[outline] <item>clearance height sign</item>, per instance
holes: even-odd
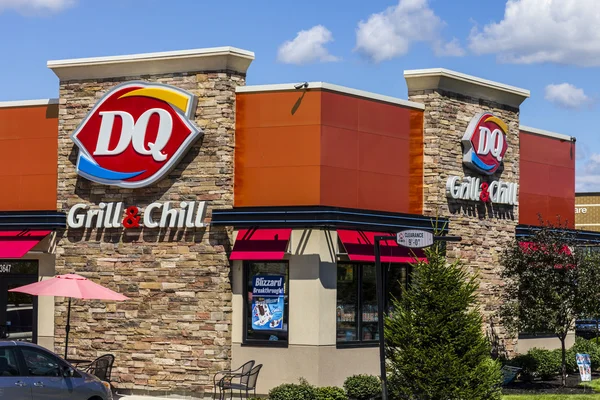
[[[592,194],[576,194],[575,217],[575,227],[578,229],[600,232],[600,193],[594,193]]]

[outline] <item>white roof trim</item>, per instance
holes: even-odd
[[[539,135],[545,136],[562,140],[571,141],[575,139],[575,137],[553,132],[535,128],[520,125],[518,130]]]
[[[38,106],[42,106],[58,104],[58,99],[39,99],[35,100],[31,100],[11,101],[0,102],[0,108],[23,107]]]
[[[442,68],[434,68],[432,69],[404,70],[404,75],[409,92],[414,91],[418,91],[440,89],[462,94],[473,97],[485,99],[516,107],[518,107],[525,99],[530,97],[530,91],[528,90],[492,81],[450,70]]]
[[[52,60],[47,62],[47,66],[62,80],[72,80],[95,79],[156,74],[176,73],[202,71],[231,70],[242,73],[246,73],[247,69],[255,57],[254,53],[249,51],[227,46],[221,47],[127,55],[59,60]]]
[[[389,96],[374,93],[350,88],[324,82],[308,82],[308,87],[299,89],[294,88],[297,83],[280,84],[258,85],[240,86],[236,87],[236,93],[247,93],[273,91],[298,91],[314,89],[319,89],[331,91],[384,102],[400,105],[421,110],[426,109],[423,104]]]

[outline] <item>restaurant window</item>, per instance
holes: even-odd
[[[287,346],[288,340],[289,298],[289,270],[287,262],[253,262],[245,262],[244,269],[246,288],[246,300],[244,304],[244,344],[251,345]]]
[[[338,263],[337,274],[337,321],[336,325],[337,335],[337,344],[342,346],[371,345],[376,346],[379,338],[378,331],[377,296],[376,287],[376,269],[374,264]],[[384,264],[385,299],[384,310],[390,315],[394,311],[390,301],[392,297],[399,299],[408,284],[409,264]]]

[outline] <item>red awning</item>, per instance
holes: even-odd
[[[239,230],[232,252],[230,256],[230,260],[282,260],[287,249],[291,234],[292,228],[286,229],[243,229]]]
[[[338,236],[342,243],[351,261],[358,261],[375,262],[374,249],[374,236],[393,236],[388,233],[351,230],[337,230]],[[382,262],[403,263],[414,263],[420,261],[428,261],[422,249],[410,249],[400,246],[396,243],[395,236],[392,240],[386,241],[380,241],[380,253]],[[412,253],[416,254],[416,260]]]
[[[52,231],[38,231],[24,230],[22,231],[0,231],[0,258],[21,258]]]

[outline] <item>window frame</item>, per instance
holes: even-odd
[[[336,348],[340,349],[351,348],[370,348],[379,346],[379,339],[366,340],[362,339],[363,301],[363,292],[362,288],[363,276],[363,267],[366,265],[376,268],[375,262],[345,261],[338,261],[336,265],[336,308],[337,306],[337,295],[338,291],[337,282],[337,267],[340,265],[352,265],[357,276],[357,302],[358,306],[356,320],[357,318],[357,335],[358,339],[353,341],[337,341],[337,335],[338,323],[336,314],[335,328],[336,332]],[[384,299],[384,315],[387,314],[387,310],[391,301],[390,294],[391,283],[388,278],[388,268],[406,268],[406,285],[403,290],[406,290],[411,281],[412,273],[412,265],[409,263],[392,263],[386,262],[381,264],[383,270],[385,290],[386,295]]]
[[[242,269],[243,281],[243,289],[242,293],[243,299],[243,325],[242,340],[241,347],[261,347],[284,348],[288,348],[289,344],[290,320],[289,312],[290,294],[290,271],[289,260],[282,259],[277,261],[273,260],[244,260]],[[287,340],[283,341],[279,340],[275,341],[269,340],[248,339],[248,317],[249,309],[247,293],[249,275],[250,265],[254,263],[285,263],[287,270],[287,278],[283,285],[287,288],[288,306],[287,312],[284,316],[284,322],[287,317]]]

